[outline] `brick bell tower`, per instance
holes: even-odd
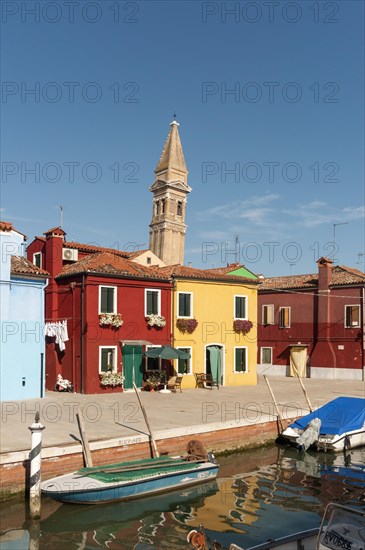
[[[187,182],[188,174],[178,130],[179,124],[174,120],[170,125],[170,131],[158,164],[155,170],[155,180],[150,189],[153,194],[153,209],[150,227],[150,239],[149,248],[167,265],[184,264],[184,254],[185,236],[187,227],[185,222],[187,195],[191,190]]]

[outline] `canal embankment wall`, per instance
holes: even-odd
[[[79,469],[84,463],[76,419],[76,412],[82,413],[94,466],[150,456],[151,451],[148,431],[136,395],[128,392],[104,395],[82,395],[47,392],[46,397],[40,400],[28,400],[21,402],[2,402],[1,409],[0,495],[2,500],[26,493],[29,477],[30,427],[37,411],[44,426],[42,448],[42,479],[47,479]],[[139,393],[157,444],[159,453],[180,454],[185,451],[187,443],[192,439],[199,439],[207,450],[217,453],[261,446],[275,441],[280,427],[277,411],[264,380],[259,378],[259,384],[250,387],[188,390],[175,394]],[[286,424],[308,412],[308,402],[297,379],[273,377],[270,381],[281,416]],[[364,397],[364,383],[356,381],[332,381],[304,380],[311,405],[315,408],[341,395]]]

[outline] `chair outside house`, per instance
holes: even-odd
[[[205,388],[209,387],[211,389],[215,386],[219,389],[219,384],[218,380],[214,380],[211,374],[201,373],[194,373],[196,384],[195,388]]]
[[[179,375],[178,376],[174,376],[169,379],[167,383],[167,389],[169,389],[175,393],[176,393],[177,389],[180,389],[180,393],[182,393],[182,387],[181,387],[183,376]]]

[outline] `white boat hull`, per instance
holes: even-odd
[[[356,430],[341,434],[327,436],[320,434],[318,440],[313,444],[313,448],[320,451],[329,451],[338,452],[349,449],[365,446],[365,427],[361,430]],[[297,438],[301,434],[290,427],[283,431],[281,435],[292,445],[297,446]]]

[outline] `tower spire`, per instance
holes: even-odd
[[[186,196],[191,190],[187,182],[188,173],[178,130],[179,124],[175,118],[170,124],[170,130],[158,163],[155,170],[155,180],[149,190],[154,194],[152,220],[150,226],[150,248],[166,265],[179,264],[184,264],[184,247],[186,228],[185,222],[186,202]]]

